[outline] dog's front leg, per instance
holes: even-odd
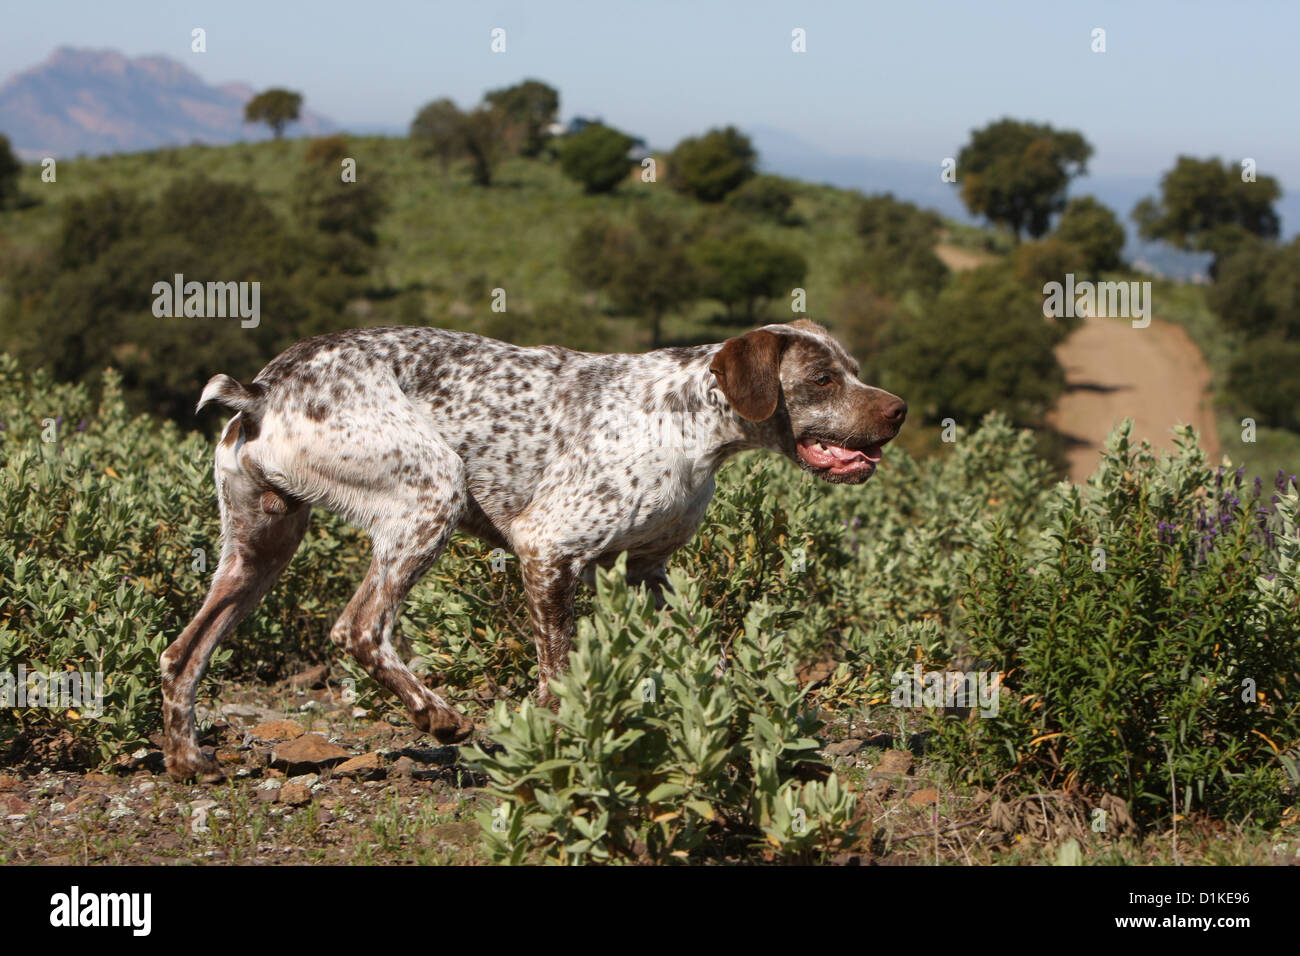
[[[578,562],[561,556],[521,552],[521,571],[538,653],[539,666],[538,703],[554,708],[558,708],[558,701],[549,691],[548,682],[566,669],[574,631],[574,600],[579,574]]]

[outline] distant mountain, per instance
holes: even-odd
[[[938,162],[931,163],[830,154],[784,130],[755,125],[746,130],[759,154],[760,167],[767,172],[872,193],[891,192],[898,198],[929,208],[959,222],[977,224],[960,200],[959,185],[941,182]],[[1180,279],[1196,279],[1205,275],[1210,258],[1209,254],[1189,254],[1163,243],[1150,243],[1140,240],[1128,215],[1139,198],[1158,194],[1161,172],[1150,177],[1084,176],[1071,185],[1070,195],[1094,195],[1118,215],[1128,234],[1124,257],[1144,271]],[[1285,191],[1277,206],[1285,239],[1300,233],[1300,194]]]
[[[215,144],[270,138],[265,125],[243,123],[243,106],[256,92],[246,84],[234,83],[212,86],[177,61],[164,56],[128,57],[115,51],[61,47],[40,65],[12,77],[0,87],[0,128],[23,158],[141,151],[196,142]],[[288,127],[287,135],[319,135],[337,130],[334,122],[304,109],[301,121]]]

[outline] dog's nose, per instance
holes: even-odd
[[[893,425],[901,425],[906,417],[907,407],[907,403],[900,398],[893,397],[891,401],[884,406],[881,413],[885,421]]]

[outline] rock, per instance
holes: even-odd
[[[838,665],[834,659],[829,658],[804,665],[796,671],[796,681],[800,687],[810,684],[815,687],[833,676]]]
[[[271,753],[271,762],[273,767],[286,770],[292,775],[321,770],[347,760],[351,756],[349,752],[333,744],[328,743],[322,735],[313,733],[303,735],[286,743],[278,745]]]
[[[285,781],[285,785],[294,784],[304,786],[310,789],[316,785],[319,780],[319,775],[312,773],[307,773],[290,778]]]
[[[885,752],[878,764],[869,772],[866,784],[867,789],[879,793],[886,793],[905,775],[911,770],[913,759],[909,751],[891,749]]]
[[[381,758],[378,752],[370,752],[350,759],[336,767],[333,772],[335,776],[344,777],[352,777],[362,780],[380,779],[386,775]]]
[[[258,800],[263,803],[273,803],[277,800],[282,784],[281,780],[272,778],[265,781],[256,788],[254,792]]]
[[[902,750],[889,750],[884,753],[879,762],[872,770],[872,775],[897,774],[907,774],[911,769],[913,762],[912,754],[908,751]]]
[[[100,808],[108,804],[108,797],[102,792],[95,791],[82,793],[67,803],[66,810],[67,814],[75,814],[87,812]]]
[[[4,774],[0,774],[0,791],[10,791],[16,789],[20,786],[21,782],[19,778],[15,776]]]
[[[239,704],[228,704],[222,706],[220,711],[223,716],[244,719],[256,719],[264,716],[266,712],[264,708],[251,705]]]
[[[0,796],[0,812],[9,815],[22,814],[26,813],[29,808],[28,804],[18,797],[14,795]]]
[[[328,675],[328,666],[320,665],[290,677],[289,682],[291,688],[302,690],[317,689],[325,686]]]
[[[937,803],[938,799],[938,794],[933,788],[925,788],[915,792],[909,797],[908,802],[911,806],[919,807]]]
[[[404,756],[400,756],[393,764],[393,773],[398,776],[410,776],[414,770],[415,764],[411,758]]]
[[[824,752],[829,755],[834,756],[848,756],[855,753],[863,747],[864,743],[861,739],[849,738],[831,744],[826,747]]]
[[[162,751],[148,748],[141,748],[128,755],[119,756],[115,761],[115,765],[119,771],[126,773],[143,770],[153,773],[161,773],[165,771],[165,759]]]
[[[190,829],[192,833],[199,833],[206,832],[209,828],[207,823],[209,812],[217,806],[217,801],[209,799],[193,801],[190,807]]]
[[[401,756],[406,757],[423,764],[448,765],[456,763],[459,758],[459,748],[455,746],[443,746],[432,748],[403,748],[400,752]]]
[[[264,740],[290,740],[303,736],[304,730],[300,725],[293,721],[284,719],[265,721],[252,728],[249,732],[253,737]]]
[[[301,784],[289,782],[284,784],[278,791],[278,803],[296,807],[305,805],[311,801],[311,792],[310,788]]]

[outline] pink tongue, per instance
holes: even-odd
[[[812,464],[824,467],[832,467],[841,466],[856,462],[879,462],[882,452],[878,445],[859,450],[846,448],[823,442],[800,443],[801,456]]]

